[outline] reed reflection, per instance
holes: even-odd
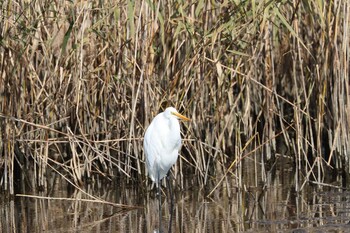
[[[174,204],[170,199],[169,201],[166,197],[162,198],[163,202],[159,202],[159,198],[157,197],[151,197],[153,195],[149,194],[150,196],[149,195],[146,201],[145,199],[145,216],[147,228],[147,232],[160,232],[158,233],[174,232],[173,229],[174,208]]]
[[[267,230],[271,232],[280,232],[298,228],[302,229],[341,232],[346,232],[350,229],[347,224],[350,214],[350,196],[348,191],[329,187],[321,189],[314,186],[308,186],[298,193],[294,191],[293,170],[288,175],[284,172],[278,172],[273,176],[268,176],[265,185],[257,187],[246,182],[247,186],[243,189],[237,188],[231,189],[230,197],[225,191],[219,189],[214,192],[211,198],[207,198],[198,186],[189,184],[183,184],[187,189],[174,188],[174,205],[172,206],[167,193],[163,193],[161,208],[161,219],[159,219],[159,203],[155,192],[142,190],[143,185],[126,185],[107,183],[96,180],[94,184],[86,186],[83,191],[68,192],[66,181],[57,179],[50,194],[59,199],[40,199],[39,196],[48,197],[48,193],[40,192],[34,193],[28,189],[23,189],[22,193],[30,193],[39,197],[20,197],[10,198],[0,194],[0,213],[4,216],[0,220],[0,232],[98,232],[102,233],[127,232],[139,233],[150,232],[174,232],[178,233],[195,232],[201,233],[206,232],[243,232],[248,231],[263,232]],[[94,202],[85,202],[80,200],[89,198],[87,194],[95,196],[110,202],[138,206],[138,208],[126,210],[113,206]]]

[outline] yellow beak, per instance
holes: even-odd
[[[180,118],[181,119],[186,121],[190,121],[190,119],[185,116],[180,114],[180,113],[175,112],[171,112],[172,114]]]

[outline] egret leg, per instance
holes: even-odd
[[[167,184],[169,188],[170,202],[172,207],[174,200],[174,198],[172,188],[172,184],[170,180],[170,173],[167,177]]]
[[[172,189],[172,185],[170,179],[170,174],[169,174],[166,179],[167,179],[167,186],[169,187],[170,203],[170,207],[169,211],[170,211],[168,231],[169,233],[173,232],[171,231],[172,227],[172,222],[173,212],[174,198]]]

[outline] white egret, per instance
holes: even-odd
[[[180,114],[176,109],[172,107],[168,107],[164,112],[160,113],[154,118],[149,126],[146,131],[144,138],[144,148],[146,159],[146,163],[148,171],[148,174],[158,189],[158,194],[160,199],[160,182],[167,174],[169,170],[176,162],[178,157],[178,153],[181,147],[181,140],[179,119],[189,121],[190,119]]]

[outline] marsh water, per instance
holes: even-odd
[[[243,232],[350,232],[350,191],[344,188],[339,188],[345,184],[340,175],[325,174],[325,183],[333,185],[321,185],[311,182],[307,182],[296,188],[296,178],[299,174],[288,166],[281,166],[266,173],[266,178],[264,182],[257,182],[250,180],[249,175],[241,187],[235,186],[234,177],[227,176],[227,185],[220,186],[208,197],[208,193],[215,187],[215,181],[203,188],[193,182],[194,177],[187,177],[182,189],[175,183],[174,191],[175,195],[172,212],[167,189],[163,186],[161,230],[159,229],[158,200],[155,194],[155,190],[145,183],[137,184],[131,180],[119,180],[95,179],[80,190],[72,187],[65,179],[55,173],[50,176],[47,191],[35,191],[27,184],[22,184],[22,189],[17,190],[17,194],[35,195],[35,197],[21,196],[9,197],[2,194],[0,205],[1,217],[0,232],[99,232],[103,233],[116,232]],[[88,194],[110,202],[123,204],[136,207],[131,209],[126,209],[96,202],[79,201],[82,199],[89,199]],[[39,197],[49,197],[58,199],[43,199]],[[245,173],[250,174],[248,167]]]

